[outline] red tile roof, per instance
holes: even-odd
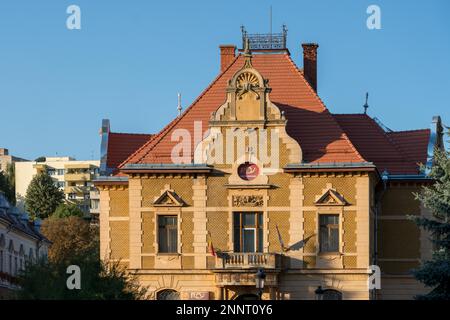
[[[107,167],[116,170],[119,165],[131,154],[134,152],[152,137],[154,135],[148,134],[140,134],[120,133],[116,133],[110,132],[108,136],[107,157]]]
[[[407,159],[414,161],[417,163],[421,163],[425,164],[427,160],[427,152],[428,144],[430,136],[430,129],[421,129],[419,130],[404,131],[392,132],[387,133],[391,140],[399,147],[401,151]]]
[[[371,118],[364,114],[331,114],[306,80],[287,52],[282,54],[257,54],[252,58],[253,66],[268,80],[271,88],[270,99],[284,112],[287,119],[287,132],[299,142],[303,152],[303,161],[309,163],[352,162],[360,162],[369,161],[374,163],[380,172],[387,170],[391,174],[418,174],[418,163],[426,163],[427,147],[430,133],[428,129],[423,130],[392,132],[386,132]],[[171,141],[171,133],[178,128],[189,130],[193,137],[194,121],[202,121],[203,132],[207,130],[211,113],[225,103],[227,82],[243,65],[243,56],[238,56],[205,90],[180,117],[175,119],[156,135],[134,135],[111,133],[108,151],[108,167],[121,167],[127,164],[142,164],[171,163],[171,151],[176,142]],[[192,142],[192,152],[195,147]]]
[[[272,90],[269,97],[286,115],[288,133],[299,142],[303,152],[304,162],[360,162],[365,161],[311,87],[287,53],[282,54],[258,54],[253,56],[253,66],[267,79]],[[243,58],[240,54],[224,72],[222,72],[182,115],[174,120],[158,134],[129,157],[121,166],[126,164],[171,163],[171,151],[176,142],[171,141],[171,133],[178,128],[186,129],[193,133],[194,121],[202,121],[203,131],[207,131],[210,115],[225,102],[227,81],[243,66]]]
[[[374,162],[380,172],[386,170],[391,174],[417,174],[419,171],[418,163],[425,163],[427,155],[427,148],[430,132],[431,131],[427,129],[411,131],[389,132],[385,132],[375,120],[364,114],[335,114],[334,116],[342,128],[347,134],[360,153],[369,161]]]

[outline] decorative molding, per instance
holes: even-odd
[[[260,207],[264,205],[264,200],[262,195],[233,195],[232,197],[232,201],[233,207]]]
[[[153,203],[154,206],[173,207],[181,207],[185,205],[185,203],[180,196],[179,196],[172,190],[166,190],[157,198],[156,199]]]
[[[322,194],[322,195],[317,198],[316,197],[315,205],[322,206],[343,206],[347,205],[347,202],[343,196],[334,189],[330,187]]]

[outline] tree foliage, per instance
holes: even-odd
[[[432,242],[434,247],[432,259],[423,263],[420,268],[414,271],[415,277],[427,286],[433,288],[430,293],[415,297],[418,299],[441,299],[450,300],[450,161],[447,152],[436,150],[435,155],[435,164],[431,170],[430,176],[435,182],[430,186],[424,187],[421,193],[415,195],[419,199],[425,208],[429,209],[432,214],[432,218],[422,217],[414,217],[415,222],[422,228],[430,233]]]
[[[81,276],[81,289],[68,290],[66,282],[70,274],[66,274],[68,265],[63,263],[55,263],[42,259],[37,262],[32,264],[28,264],[24,271],[21,272],[18,278],[18,282],[20,289],[17,293],[18,299],[35,300],[131,300],[144,299],[147,289],[140,286],[135,276],[128,274],[123,266],[118,262],[105,262],[93,259],[79,257],[79,259],[73,259],[70,264],[80,266]]]
[[[41,156],[37,158],[33,161],[38,162],[45,162],[46,161],[46,157],[45,156]]]
[[[41,260],[34,264],[29,264],[19,277],[19,284],[21,288],[18,293],[18,299],[36,299],[45,300],[49,299],[120,300],[141,299],[145,297],[147,289],[139,285],[137,278],[129,274],[120,262],[104,262],[99,259],[99,248],[98,229],[93,227],[80,217],[71,216],[64,218],[52,217],[44,221],[42,227],[43,234],[53,243],[49,251],[48,260]],[[81,275],[81,290],[69,290],[66,283],[69,276],[66,268],[71,265],[76,265],[80,267]]]
[[[54,183],[51,177],[45,172],[35,175],[28,187],[25,199],[26,210],[31,214],[32,218],[39,218],[43,219],[49,217],[63,201],[64,195]]]
[[[71,216],[63,218],[53,216],[43,221],[41,229],[42,233],[53,243],[48,252],[48,258],[51,263],[68,263],[74,259],[78,259],[78,257],[84,257],[92,255],[94,259],[98,259],[98,232],[97,227],[91,226],[88,222],[77,216]]]
[[[55,211],[52,215],[52,217],[59,218],[64,218],[73,216],[78,217],[83,217],[84,215],[83,211],[75,204],[71,204],[63,203],[57,207]]]
[[[4,193],[6,198],[10,203],[14,205],[15,203],[15,191],[14,187],[11,183],[9,177],[5,173],[1,172],[0,173],[0,191]]]

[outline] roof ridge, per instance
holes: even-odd
[[[152,136],[156,134],[139,133],[134,133],[118,132],[113,132],[111,131],[108,133],[113,134],[129,135],[147,135]]]
[[[388,132],[388,134],[406,133],[418,132],[423,131],[430,131],[430,129],[426,128],[422,128],[424,129],[415,129],[407,130],[403,130]]]
[[[357,116],[366,115],[363,113],[331,113],[335,116],[345,116],[343,115]]]
[[[140,157],[138,161],[142,160],[153,148],[157,142],[161,140],[170,129],[177,124],[180,120],[186,116],[186,115],[195,105],[212,87],[237,61],[241,54],[238,54],[230,64],[216,76],[216,77],[191,104],[188,108],[186,108],[182,114],[178,117],[173,120],[167,125],[157,134],[132,154],[124,161],[118,166],[119,170],[124,165],[142,150],[148,146],[151,146],[144,155]],[[152,145],[150,144],[155,143]]]
[[[307,87],[322,106],[325,112],[328,112],[329,115],[332,120],[335,124],[341,131],[342,136],[348,143],[350,147],[361,160],[366,161],[367,161],[360,153],[353,144],[345,132],[333,116],[322,100],[317,93],[306,79],[303,73],[301,72],[300,71],[298,67],[289,55],[285,55],[285,56],[294,68],[301,76],[301,78],[305,83]]]

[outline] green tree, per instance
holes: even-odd
[[[46,161],[46,157],[42,156],[41,156],[37,158],[33,161],[38,162],[45,162]]]
[[[42,229],[43,234],[53,243],[49,251],[48,260],[41,260],[34,264],[29,264],[19,276],[19,284],[21,288],[18,293],[18,299],[67,299],[124,300],[143,299],[148,289],[139,285],[136,277],[128,273],[120,262],[104,262],[99,259],[99,248],[98,229],[91,226],[83,218],[71,216],[66,218],[58,218],[52,217],[47,219],[43,222]],[[68,275],[66,271],[69,265],[76,265],[80,267],[81,275],[81,290],[69,290],[66,285]]]
[[[34,176],[27,190],[25,201],[26,210],[31,214],[32,218],[36,218],[37,217],[43,219],[51,215],[62,202],[64,198],[64,195],[54,183],[51,177],[46,172],[42,172]]]
[[[57,218],[64,218],[72,216],[81,217],[85,216],[84,215],[83,211],[75,204],[71,204],[63,203],[57,207],[55,211],[52,215],[52,217]]]
[[[416,296],[417,299],[432,300],[441,299],[450,300],[450,160],[446,151],[436,150],[435,155],[435,164],[431,170],[430,175],[434,182],[431,186],[424,187],[420,194],[416,194],[416,198],[419,199],[425,208],[429,209],[432,214],[432,218],[420,217],[411,217],[422,228],[430,232],[431,238],[434,248],[431,261],[426,261],[417,269],[413,273],[417,279],[432,289],[429,294]]]
[[[19,274],[18,281],[20,288],[17,294],[18,299],[57,300],[135,300],[145,298],[147,288],[140,286],[136,277],[128,273],[124,267],[118,262],[105,262],[88,258],[79,257],[70,261],[70,265],[76,265],[80,267],[81,277],[81,286],[80,290],[69,290],[66,283],[68,275],[67,270],[68,264],[50,262],[42,259],[33,264],[27,264],[26,269]]]
[[[14,205],[15,203],[15,190],[13,186],[11,185],[10,180],[8,176],[2,172],[0,172],[0,191],[4,193],[6,198],[10,203]]]

